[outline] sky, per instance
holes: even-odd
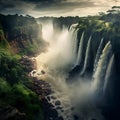
[[[112,6],[120,6],[120,0],[0,0],[0,13],[5,14],[20,14],[25,15],[27,14],[37,18],[37,17],[50,16],[58,17],[61,16],[82,16],[95,15],[99,13],[97,12],[104,12],[110,9],[111,9]]]

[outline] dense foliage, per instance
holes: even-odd
[[[37,119],[41,120],[43,119],[41,103],[38,98],[38,95],[37,95],[25,86],[25,83],[27,83],[31,81],[28,77],[23,65],[20,64],[21,55],[26,54],[30,55],[34,54],[38,51],[38,47],[42,44],[43,45],[44,44],[42,40],[42,38],[38,37],[38,32],[40,32],[40,30],[38,31],[37,23],[36,23],[35,19],[29,16],[25,17],[16,15],[7,15],[9,16],[0,15],[0,106],[12,106],[17,109],[22,113],[25,113],[26,119],[29,120],[37,120]]]
[[[6,38],[14,52],[15,53],[19,53],[23,55],[23,54],[32,55],[38,52],[43,51],[44,51],[45,47],[48,44],[44,42],[42,38],[41,25],[37,24],[36,19],[32,17],[27,15],[28,16],[24,16],[20,15],[20,16],[16,14],[17,15],[6,15],[8,16],[2,15],[0,13],[0,35],[4,36],[4,37],[4,43]],[[2,40],[1,42],[3,42],[3,40]],[[1,36],[0,38],[1,39]],[[3,36],[2,38],[3,39]]]
[[[24,85],[25,82],[29,82],[30,81],[27,77],[22,65],[21,65],[19,61],[20,57],[21,56],[16,55],[12,55],[7,51],[6,53],[5,49],[1,49],[0,47],[0,106],[6,106],[10,105],[13,106],[18,109],[22,112],[26,114],[26,119],[31,120],[35,120],[39,118],[41,120],[42,118],[42,114],[40,101],[38,100],[38,96]]]
[[[26,119],[29,120],[35,120],[39,119],[42,120],[43,118],[42,114],[40,101],[38,100],[38,96],[33,92],[26,87],[26,86],[21,83],[17,84],[14,84],[12,87],[5,79],[1,78],[0,79],[0,99],[1,97],[0,102],[0,106],[3,105],[1,106],[5,105],[4,106],[10,105],[13,106],[21,111],[21,112],[26,114]]]

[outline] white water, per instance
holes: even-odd
[[[68,73],[73,66],[74,62],[73,60],[75,59],[73,54],[73,50],[71,46],[71,44],[77,47],[75,39],[77,38],[77,29],[76,31],[72,30],[68,31],[67,29],[63,29],[59,34],[55,35],[52,25],[46,25],[44,26],[43,27],[43,37],[48,43],[49,41],[49,47],[47,52],[43,53],[36,57],[37,63],[37,73],[41,73],[42,70],[44,70],[46,74],[39,74],[38,77],[43,80],[48,81],[51,85],[54,92],[54,93],[49,96],[46,97],[51,104],[52,104],[59,114],[59,116],[61,116],[66,120],[74,120],[72,115],[76,114],[81,117],[81,120],[92,120],[90,119],[95,118],[98,120],[104,120],[103,116],[101,115],[101,111],[97,108],[96,107],[94,103],[93,96],[95,92],[96,89],[99,88],[99,83],[100,81],[103,77],[105,73],[107,68],[107,64],[106,63],[111,50],[111,46],[110,42],[108,42],[103,51],[99,61],[98,66],[95,73],[94,74],[94,79],[92,82],[87,78],[75,78],[73,83],[69,85],[70,84],[66,83],[66,78],[68,77]],[[84,32],[83,32],[80,40],[78,54],[77,60],[77,64],[78,66],[81,60],[82,60],[84,35]],[[86,67],[88,60],[89,52],[90,50],[91,36],[87,44],[86,55],[84,65],[84,69],[82,70],[86,69]],[[56,105],[56,101],[60,100],[60,105]],[[48,97],[52,98],[49,101]],[[56,108],[61,107],[61,110]],[[72,33],[73,37],[71,39],[71,35]],[[74,107],[74,110],[70,109]],[[78,81],[75,80],[77,79]]]
[[[110,79],[111,75],[113,71],[114,63],[114,54],[113,54],[110,59],[109,62],[106,73],[105,80],[103,88],[104,93],[105,91],[107,86]]]
[[[99,45],[96,55],[96,57],[94,63],[94,72],[95,72],[97,67],[100,56],[102,52],[103,40],[103,38],[102,38]]]
[[[63,116],[64,120],[73,120],[72,116],[71,107],[72,109],[71,102],[71,98],[72,91],[71,93],[68,85],[67,85],[65,80],[68,76],[68,70],[70,70],[72,66],[71,65],[73,61],[73,56],[71,48],[71,41],[70,34],[67,29],[63,29],[60,33],[54,36],[54,30],[50,35],[49,31],[49,24],[47,28],[47,26],[43,26],[43,37],[45,40],[46,38],[49,43],[49,47],[47,52],[45,53],[43,53],[36,57],[37,63],[37,73],[40,73],[42,69],[43,71],[44,69],[45,73],[46,74],[42,75],[41,74],[37,77],[40,79],[48,81],[51,85],[53,89],[54,92],[55,90],[55,93],[50,95],[51,99],[50,101],[48,100],[52,105],[53,103],[54,108],[58,110],[59,116]],[[61,105],[57,106],[55,105],[56,101],[60,101],[61,103]],[[51,36],[48,40],[47,33],[49,37],[50,36]],[[56,108],[60,107],[63,109],[58,109]],[[52,99],[52,97],[56,98],[57,99]],[[62,112],[63,111],[65,112]]]
[[[77,54],[77,47],[78,41],[77,43],[78,39],[77,40],[78,30],[80,29],[77,29],[75,30],[73,35],[74,39],[72,39],[73,43],[73,55],[75,59],[73,60],[76,60]]]
[[[80,42],[79,45],[78,54],[77,58],[76,65],[79,65],[80,64],[82,60],[83,48],[84,35],[84,31],[81,36]]]
[[[92,88],[93,86],[94,90],[101,92],[103,91],[103,86],[106,73],[106,71],[108,63],[109,57],[111,53],[112,50],[110,40],[105,46],[100,57],[99,62],[98,60],[98,65],[95,72],[94,71],[93,79]]]
[[[51,21],[49,22],[47,23],[49,24],[44,23],[44,27],[42,27],[42,36],[45,41],[49,42],[53,40],[52,37],[53,39],[54,31],[53,26]],[[49,29],[48,30],[48,28],[49,28]]]
[[[81,70],[81,75],[83,75],[85,71],[89,61],[90,51],[91,39],[91,35],[88,41],[87,46],[87,47],[85,55],[84,65],[82,71]]]
[[[70,47],[72,51],[70,51],[73,59],[73,63],[75,64],[74,60],[75,62],[77,55],[77,40],[78,30],[80,30],[75,27],[79,24],[74,24],[72,25],[71,25],[69,33],[70,33],[69,36],[70,43]]]

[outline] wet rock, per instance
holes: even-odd
[[[61,112],[64,112],[63,108],[62,110],[61,108]]]
[[[0,106],[0,120],[25,120],[25,113],[22,113],[17,109],[11,106]]]
[[[57,106],[56,109],[59,110],[63,109],[63,107],[59,106]]]
[[[77,75],[78,75],[81,70],[81,66],[77,65],[69,72],[69,78],[67,80],[68,82],[72,80],[73,80],[73,78]]]
[[[74,120],[79,120],[79,116],[75,115],[73,116],[74,118]]]
[[[72,112],[74,109],[74,107],[71,107]]]
[[[50,83],[46,83],[48,82],[41,80],[36,79],[38,78],[32,78],[33,80],[34,81],[30,84],[26,85],[26,86],[38,94],[38,95],[43,97],[44,95],[44,98],[52,93],[53,93],[53,92],[50,85],[48,84]]]
[[[53,117],[54,118],[58,117],[58,114],[56,110],[55,109],[51,109],[49,113],[49,115]]]
[[[58,105],[61,105],[61,103],[58,99],[55,103],[56,107]]]
[[[40,71],[42,72],[40,73],[45,74],[45,71],[43,70]]]
[[[54,96],[51,96],[51,99],[58,99]]]
[[[59,120],[64,120],[63,117],[60,116],[58,119]]]
[[[24,68],[24,69],[26,72],[30,72],[34,69],[36,68],[36,63],[35,59],[31,58],[27,56],[22,56],[21,60],[20,61],[20,62]]]
[[[26,86],[39,95],[39,100],[41,100],[42,104],[43,112],[44,116],[44,120],[63,120],[61,119],[57,119],[59,118],[58,113],[56,109],[53,109],[56,107],[51,103],[49,102],[53,99],[52,98],[55,99],[57,98],[53,97],[51,98],[51,94],[55,93],[54,92],[51,87],[51,86],[48,82],[43,80],[39,80],[35,77],[31,77],[32,81],[32,83],[27,85]],[[55,103],[58,107],[61,103],[60,102],[60,101],[57,100]],[[45,74],[44,71],[43,74]],[[63,108],[58,108],[61,109]]]
[[[49,95],[48,97],[47,95],[47,100],[50,101],[51,100]]]

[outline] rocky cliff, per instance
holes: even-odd
[[[34,18],[30,16],[25,16],[19,15],[21,16],[15,15],[10,15],[4,16],[6,15],[0,15],[0,41],[4,44],[8,43],[11,47],[11,48],[14,53],[29,54],[34,54],[41,51],[42,53],[45,49],[45,46],[48,44],[44,42],[42,38],[42,29],[41,25],[36,22],[35,18]]]

